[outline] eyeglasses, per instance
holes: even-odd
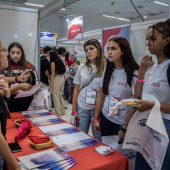
[[[1,51],[0,49],[0,53],[2,51],[6,53],[8,53],[8,48],[6,48],[4,47]]]

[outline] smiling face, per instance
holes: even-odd
[[[89,45],[85,47],[85,52],[87,57],[90,61],[98,59],[97,58],[97,48],[96,47],[92,45]]]
[[[119,62],[120,61],[121,62],[122,61],[122,57],[121,57],[123,54],[120,47],[119,48],[119,44],[114,41],[109,41],[107,47],[107,54],[109,62]]]
[[[8,67],[8,62],[7,58],[8,52],[4,50],[4,46],[2,41],[0,39],[0,69],[4,69]]]
[[[158,32],[157,28],[156,30],[155,28],[153,33],[153,29],[152,27],[148,30],[147,35],[147,44],[146,44],[148,47],[149,52],[150,50],[150,54],[159,55],[161,53],[163,53],[163,48],[167,45],[168,41],[168,39],[167,38],[163,39],[162,34]]]
[[[10,57],[12,61],[16,64],[19,62],[22,56],[22,54],[21,49],[20,49],[17,47],[12,47],[10,51]]]

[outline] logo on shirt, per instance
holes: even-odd
[[[152,83],[151,86],[160,87],[160,83]]]
[[[124,85],[124,83],[120,82],[117,83],[120,85]]]
[[[146,123],[147,119],[142,119],[141,121],[140,119],[138,125],[142,126],[146,126]]]

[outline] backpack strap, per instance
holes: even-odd
[[[170,65],[169,63],[167,71],[167,76],[169,85],[170,87]]]

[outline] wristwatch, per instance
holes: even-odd
[[[2,99],[6,101],[7,104],[9,102],[10,98],[7,98],[5,95],[1,98],[4,98]]]
[[[126,126],[125,128],[123,124],[122,127],[121,125],[119,129],[123,131],[125,134],[127,129]]]

